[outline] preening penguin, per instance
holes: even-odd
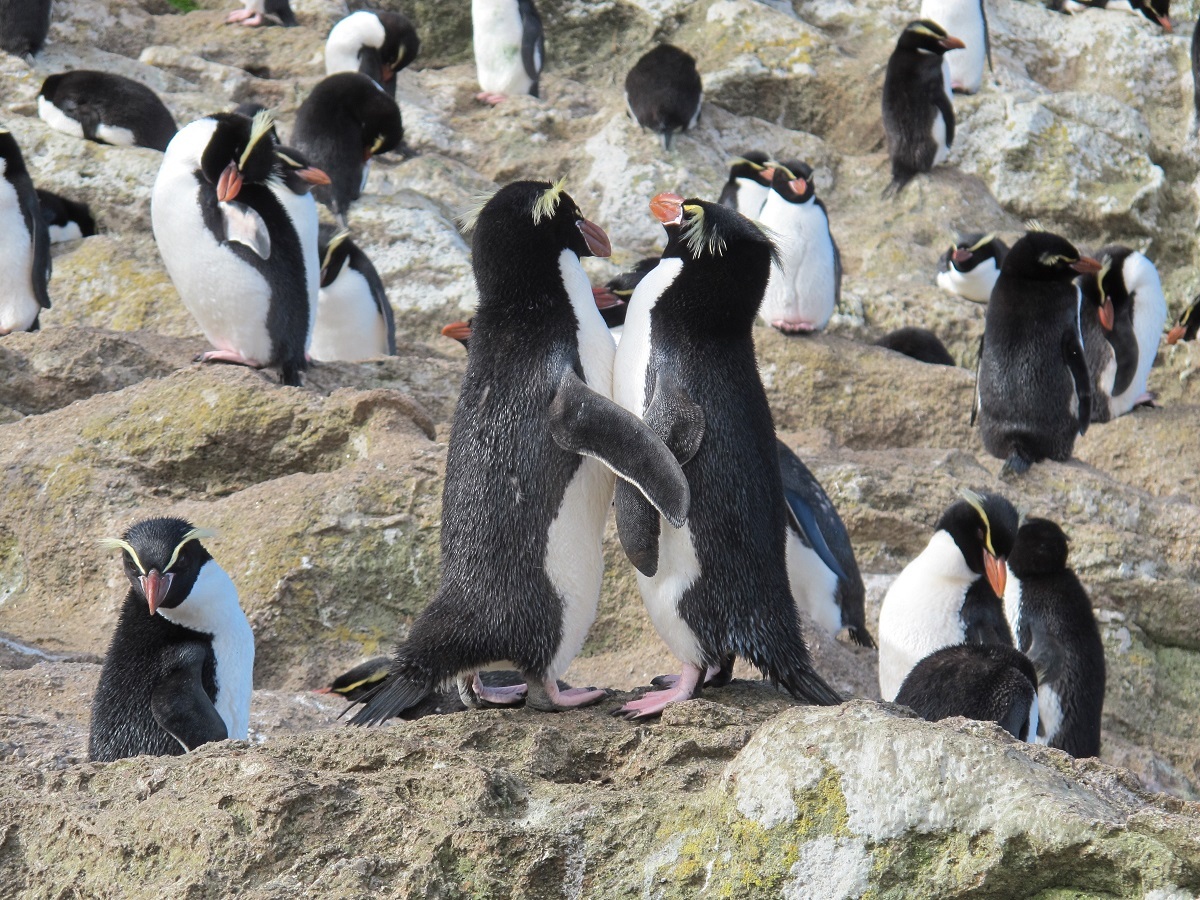
[[[616,493],[617,526],[623,549],[636,567],[643,600],[658,633],[683,665],[682,673],[669,690],[652,692],[620,709],[630,717],[648,716],[694,695],[706,671],[723,667],[731,654],[744,657],[797,698],[830,705],[841,700],[811,666],[788,581],[786,541],[788,517],[773,422],[755,360],[752,328],[770,271],[775,249],[759,228],[727,206],[662,193],[651,201],[651,210],[667,230],[668,242],[659,265],[640,282],[631,300],[614,370],[614,398],[653,428],[680,461],[691,487],[692,509],[685,523],[665,520],[628,484],[619,481]]]
[[[237,23],[249,27],[256,27],[274,23],[288,27],[298,26],[298,22],[290,6],[289,0],[242,0],[244,9],[231,11],[225,20],[227,24]]]
[[[19,56],[32,56],[41,50],[47,37],[50,24],[51,0],[0,0],[0,50]]]
[[[71,241],[94,235],[96,231],[95,222],[86,203],[73,201],[51,192],[39,189],[36,192],[43,218],[48,228],[50,243],[55,243]]]
[[[1174,29],[1169,16],[1170,0],[1053,0],[1052,9],[1069,14],[1082,11],[1090,8],[1115,10],[1139,13],[1152,22],[1162,27],[1164,31],[1170,32]]]
[[[913,327],[906,327],[892,331],[875,341],[875,345],[896,351],[923,363],[950,366],[956,365],[955,361],[938,337],[930,330]]]
[[[918,662],[940,648],[964,643],[1013,645],[1013,640],[1002,606],[1006,575],[1005,562],[1014,544],[1019,518],[1014,506],[1001,495],[963,491],[961,498],[944,511],[926,548],[901,572],[884,597],[878,627],[880,692],[885,701],[893,700],[905,678]]]
[[[1101,720],[1106,678],[1103,644],[1089,598],[1074,572],[1067,566],[1068,540],[1058,525],[1046,519],[1030,518],[1020,527],[1008,562],[1009,576],[1004,597],[1006,613],[1019,649],[1030,658],[1038,673],[1038,697],[1042,720],[1036,740],[1079,757],[1098,756],[1100,748]]]
[[[475,99],[494,105],[504,100],[507,95],[520,93],[539,97],[539,80],[544,64],[545,49],[542,21],[532,0],[472,0],[471,8],[474,53],[480,90]]]
[[[630,70],[625,78],[625,99],[630,114],[643,129],[649,129],[660,135],[664,150],[669,152],[675,135],[693,128],[700,117],[703,97],[702,82],[693,56],[670,44],[661,44],[644,54]]]
[[[0,290],[0,336],[17,331],[38,330],[41,310],[50,307],[48,288],[51,272],[50,240],[38,199],[19,147],[12,133],[0,127],[0,258],[7,270],[6,282]]]
[[[99,71],[75,70],[50,76],[44,82],[38,95],[38,114],[48,125],[69,135],[118,146],[137,146],[164,151],[177,131],[174,119],[159,97],[148,87],[123,76]]]
[[[613,488],[613,470],[635,483],[671,521],[682,525],[690,504],[687,481],[670,451],[648,427],[610,400],[614,347],[594,300],[579,257],[609,255],[608,236],[584,217],[561,183],[518,181],[499,190],[475,218],[472,249],[479,304],[473,319],[467,365],[449,439],[441,536],[441,582],[433,599],[413,623],[408,640],[397,649],[390,675],[352,720],[353,724],[377,724],[412,707],[444,683],[455,683],[468,706],[521,702],[544,711],[582,705],[604,697],[602,689],[560,689],[557,682],[581,647],[597,610],[603,571],[602,539]],[[479,670],[500,663],[524,673],[527,685],[489,689],[479,678]]]
[[[1182,311],[1175,324],[1168,332],[1167,343],[1172,345],[1181,340],[1189,341],[1195,339],[1200,328],[1200,296],[1197,296],[1189,306]]]
[[[261,112],[252,120],[236,114],[218,114],[188,124],[169,145],[152,192],[151,213],[156,244],[181,298],[215,348],[197,359],[280,369],[282,383],[299,386],[318,296],[317,212],[309,187],[329,180],[323,173],[306,164],[296,151],[278,146],[272,136],[272,116]]]
[[[361,72],[383,87],[390,97],[395,98],[395,73],[412,63],[419,51],[420,42],[413,24],[407,17],[395,12],[359,10],[336,23],[328,36],[325,49],[326,75],[342,72]]]
[[[761,151],[751,151],[731,161],[729,176],[719,198],[720,203],[735,209],[744,216],[752,220],[756,220],[770,194],[773,171],[768,168],[769,156]]]
[[[968,233],[960,236],[938,260],[937,284],[945,291],[979,303],[987,303],[1008,251],[1007,245],[994,234]]]
[[[949,50],[964,48],[964,41],[949,35],[935,21],[922,20],[909,23],[904,29],[888,62],[883,89],[882,110],[891,164],[892,180],[885,192],[885,196],[898,194],[918,174],[930,171],[945,160],[954,138],[955,116],[942,71],[942,55]]]
[[[88,759],[105,762],[136,755],[180,755],[212,740],[247,739],[255,641],[232,581],[199,541],[212,535],[178,518],[155,518],[137,522],[119,539],[104,541],[105,545],[121,549],[124,568],[130,584],[101,673],[92,707]]]
[[[320,287],[310,350],[313,359],[324,361],[337,360],[356,360],[395,354],[395,330],[393,312],[380,278],[366,254],[349,239],[349,232],[335,229],[328,224],[319,227],[318,254],[320,261]]]
[[[991,48],[984,0],[921,0],[920,19],[936,22],[947,32],[961,38],[966,47],[947,51],[944,55],[944,65],[948,68],[953,91],[972,95],[981,89],[985,58],[991,67]]]

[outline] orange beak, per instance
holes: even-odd
[[[960,38],[949,36],[939,41],[940,46],[947,50],[958,49],[963,49],[967,46]]]
[[[157,570],[153,569],[148,573],[139,578],[143,593],[148,603],[150,615],[154,615],[168,592],[173,579],[173,574],[160,575]]]
[[[662,225],[682,224],[684,197],[671,192],[665,192],[657,195],[650,201],[650,211]]]
[[[1099,318],[1101,323],[1105,330],[1110,332],[1114,329],[1115,313],[1111,297],[1105,296],[1104,301],[1099,310]]]
[[[472,330],[470,324],[466,322],[455,322],[444,326],[441,330],[442,335],[464,343],[469,340],[472,334]]]
[[[1186,328],[1180,324],[1171,328],[1168,333],[1166,340],[1169,345],[1173,345],[1183,338]]]
[[[576,225],[583,236],[589,249],[594,256],[601,258],[605,258],[611,255],[611,243],[606,233],[601,227],[586,219],[578,219]]]
[[[234,200],[240,191],[243,184],[243,180],[236,162],[231,161],[222,172],[217,185],[217,197],[220,202],[226,202]]]
[[[614,293],[605,287],[593,287],[592,292],[597,308],[601,310],[612,308],[622,304],[624,301]]]
[[[1164,30],[1169,33],[1173,31],[1173,26],[1168,16],[1160,16],[1158,19],[1159,23]]]
[[[1007,575],[1006,563],[1004,558],[994,556],[985,550],[984,557],[985,576],[997,597],[1003,598],[1006,585]]]
[[[1093,258],[1087,257],[1083,257],[1071,264],[1071,268],[1081,274],[1095,274],[1101,271],[1103,267],[1101,262]]]
[[[805,179],[799,178],[788,183],[790,188],[796,195],[803,195],[807,189],[807,184]]]
[[[306,182],[313,185],[331,185],[331,178],[322,170],[312,166],[305,167],[307,168],[297,170],[296,174]]]

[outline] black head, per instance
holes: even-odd
[[[1126,261],[1133,252],[1130,248],[1120,245],[1107,245],[1096,254],[1101,263],[1101,270],[1093,276],[1087,275],[1080,281],[1084,298],[1098,307],[1098,316],[1100,323],[1105,330],[1111,332],[1115,326],[1116,317],[1133,302],[1124,275],[1124,266]]]
[[[1007,564],[1017,578],[1061,573],[1067,568],[1068,538],[1059,526],[1050,520],[1039,518],[1029,518],[1019,530]]]
[[[980,264],[990,259],[995,260],[999,269],[1007,252],[1007,246],[993,233],[966,233],[959,236],[949,249],[949,264],[959,272],[966,273],[971,271]]]
[[[335,230],[332,226],[323,224],[319,227],[318,246],[318,256],[321,262],[320,275],[320,287],[324,288],[329,286],[337,279],[349,257],[354,245],[349,238],[350,233],[347,229]]]
[[[18,144],[12,133],[5,129],[0,128],[0,159],[4,164],[2,172],[3,176],[11,181],[16,176],[26,172],[26,167]]]
[[[942,27],[932,20],[919,20],[911,22],[906,26],[897,43],[897,51],[925,52],[941,55],[950,50],[964,48],[965,44],[958,38],[948,35]]]
[[[210,116],[217,124],[211,138],[201,155],[200,170],[207,181],[217,186],[218,200],[225,201],[235,199],[245,181],[255,184],[265,183],[275,172],[277,163],[275,158],[274,117],[269,111],[261,110],[252,119],[236,113],[221,113]]]
[[[812,167],[802,161],[792,160],[785,163],[772,162],[769,169],[772,174],[771,188],[789,203],[806,203],[815,196],[815,185]]]
[[[331,179],[324,171],[310,164],[305,156],[298,150],[292,147],[280,145],[275,148],[275,160],[276,174],[292,192],[298,195],[309,193],[315,185],[331,185]]]
[[[1180,315],[1175,325],[1170,330],[1167,337],[1168,344],[1173,344],[1181,340],[1194,340],[1200,330],[1200,294],[1193,301]]]
[[[1016,242],[1006,257],[1002,269],[1004,275],[1040,281],[1069,283],[1079,274],[1094,274],[1101,270],[1102,264],[1097,260],[1084,256],[1066,239],[1051,232],[1032,230]]]
[[[49,102],[53,103],[57,92],[62,81],[68,73],[60,73],[49,76],[45,79],[39,92],[40,95],[46,98]]]
[[[385,29],[385,39],[380,49],[383,82],[389,82],[394,77],[394,73],[406,67],[414,61],[420,49],[420,41],[412,22],[402,14],[386,11],[375,11],[376,15]]]
[[[1170,32],[1174,29],[1169,16],[1170,0],[1131,0],[1131,6],[1143,14],[1146,18],[1162,27],[1165,31]]]
[[[190,522],[176,518],[145,519],[130,527],[120,539],[108,539],[102,542],[104,546],[121,549],[125,571],[135,591],[145,597],[151,616],[160,608],[174,609],[188,597],[205,562],[213,558],[200,542],[200,538],[211,537],[211,533],[194,527]]]
[[[752,151],[730,161],[729,181],[742,178],[753,181],[764,187],[769,187],[771,183],[770,175],[766,173],[769,158],[767,154],[759,151]]]
[[[963,490],[961,499],[950,506],[941,516],[936,527],[938,531],[946,531],[953,538],[970,570],[987,578],[997,596],[1003,596],[1006,575],[1004,562],[1012,550],[1018,528],[1019,517],[1017,511],[1008,500],[997,494],[972,492]]]

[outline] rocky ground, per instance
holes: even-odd
[[[0,55],[0,121],[17,136],[38,185],[90,202],[102,233],[59,248],[42,332],[0,338],[0,828],[0,896],[798,897],[1191,897],[1200,885],[1200,601],[1199,347],[1164,347],[1150,381],[1162,405],[1089,430],[1071,464],[1045,464],[1007,484],[967,423],[983,307],[938,292],[933,265],[957,228],[1017,235],[1029,216],[1089,247],[1116,240],[1144,250],[1159,266],[1174,315],[1200,288],[1195,242],[1200,156],[1189,139],[1191,3],[1176,3],[1169,36],[1140,17],[1100,11],[1067,18],[1017,0],[988,0],[996,68],[977,97],[957,99],[960,134],[947,168],[914,183],[894,204],[878,199],[889,178],[878,105],[885,61],[915,2],[823,0],[541,0],[549,57],[542,101],[518,97],[493,110],[475,105],[468,4],[404,2],[423,35],[422,57],[398,79],[411,160],[379,158],[350,224],[382,275],[397,314],[397,357],[314,367],[301,390],[248,370],[190,364],[204,341],[170,285],[149,232],[149,195],[160,154],[84,143],[46,128],[33,101],[44,76],[71,66],[117,70],[157,89],[179,122],[253,98],[278,107],[285,137],[296,107],[322,74],[322,38],[347,7],[331,0],[298,0],[299,29],[222,27],[224,4],[209,0],[184,16],[162,0],[56,0],[50,45],[32,63]],[[818,668],[856,701],[836,711],[797,708],[743,670],[745,680],[638,727],[606,717],[621,695],[593,710],[550,717],[523,710],[440,717],[366,733],[339,726],[340,705],[306,691],[401,636],[436,584],[444,445],[466,354],[437,330],[472,307],[468,245],[453,218],[477,195],[517,176],[568,177],[568,191],[614,240],[613,260],[587,262],[596,281],[656,250],[661,232],[646,204],[661,189],[715,197],[731,155],[757,147],[811,161],[845,260],[845,308],[823,336],[796,340],[759,328],[760,365],[780,430],[820,478],[844,517],[869,588],[868,625],[890,580],[923,546],[940,511],[962,486],[1004,491],[1023,512],[1060,520],[1102,626],[1109,670],[1102,763],[1019,745],[988,725],[928,725],[878,704],[874,654],[812,633]],[[251,741],[209,746],[186,758],[86,764],[87,707],[125,582],[114,557],[95,543],[143,516],[181,514],[220,533],[206,544],[235,580],[259,642]],[[606,586],[596,627],[567,678],[628,692],[674,665],[643,613],[631,570],[610,533]],[[624,115],[623,73],[656,39],[674,41],[696,55],[707,86],[702,122],[668,157]],[[928,367],[868,344],[887,330],[911,323],[936,329],[963,368]]]

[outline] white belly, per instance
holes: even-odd
[[[963,49],[951,50],[943,56],[948,65],[952,84],[969,93],[976,93],[981,88],[986,52],[986,46],[983,16],[979,0],[922,0],[920,18],[933,20],[943,27],[947,34],[961,39],[967,46]]]
[[[772,189],[748,178],[737,178],[738,189],[736,194],[737,204],[737,211],[742,215],[752,220],[757,221],[764,205]]]
[[[639,283],[630,299],[620,345],[617,350],[614,368],[612,397],[617,404],[641,417],[646,406],[646,380],[651,348],[651,312],[657,299],[678,276],[682,269],[682,259],[662,259]]]
[[[0,177],[0,256],[7,275],[0,284],[0,335],[27,330],[38,316],[41,307],[33,291],[33,243],[21,212],[16,190],[7,179]]]
[[[473,43],[479,83],[482,91],[513,95],[528,94],[533,82],[525,69],[522,57],[523,28],[516,0],[472,0]]]
[[[694,634],[679,614],[678,605],[684,593],[701,575],[700,565],[694,548],[688,524],[676,529],[660,517],[660,532],[658,552],[658,567],[654,576],[648,577],[638,571],[637,579],[646,609],[658,633],[671,651],[682,662],[698,666],[702,665],[702,655]]]
[[[787,570],[793,601],[798,609],[805,612],[830,635],[836,635],[842,627],[842,612],[836,601],[837,577],[824,563],[813,549],[806,547],[792,531],[788,528],[786,544]]]
[[[932,131],[932,136],[937,148],[933,162],[934,166],[940,165],[947,159],[949,150],[947,143],[947,135],[946,122],[940,109],[935,109]]]
[[[760,215],[760,222],[776,234],[780,260],[773,264],[759,317],[768,324],[782,322],[791,324],[804,323],[816,329],[823,328],[832,316],[836,301],[836,280],[834,251],[826,216],[814,201],[801,204],[789,203],[777,194],[771,193]]]
[[[102,123],[97,126],[96,135],[99,140],[114,146],[131,147],[135,145],[135,136],[130,129],[117,126],[110,126]]]
[[[990,300],[991,293],[999,273],[994,261],[989,259],[964,274],[951,266],[946,272],[937,273],[937,283],[945,291],[975,302],[986,303]]]
[[[83,138],[84,134],[82,126],[79,122],[65,114],[44,97],[39,95],[38,100],[38,111],[39,117],[54,129],[77,138]]]
[[[323,361],[344,360],[351,361],[386,355],[388,347],[386,324],[374,301],[369,284],[362,274],[346,265],[330,286],[320,289],[311,347],[311,357]]]
[[[78,223],[74,221],[69,221],[66,225],[62,226],[56,225],[49,225],[48,230],[51,243],[59,243],[82,239],[83,235],[80,227]]]
[[[1146,392],[1149,374],[1155,360],[1163,329],[1167,319],[1168,310],[1160,279],[1155,267],[1142,253],[1134,253],[1129,256],[1124,265],[1125,284],[1135,283],[1133,325],[1138,347],[1138,369],[1128,388],[1118,397],[1113,397],[1112,412],[1114,417],[1130,412],[1138,399]]]

